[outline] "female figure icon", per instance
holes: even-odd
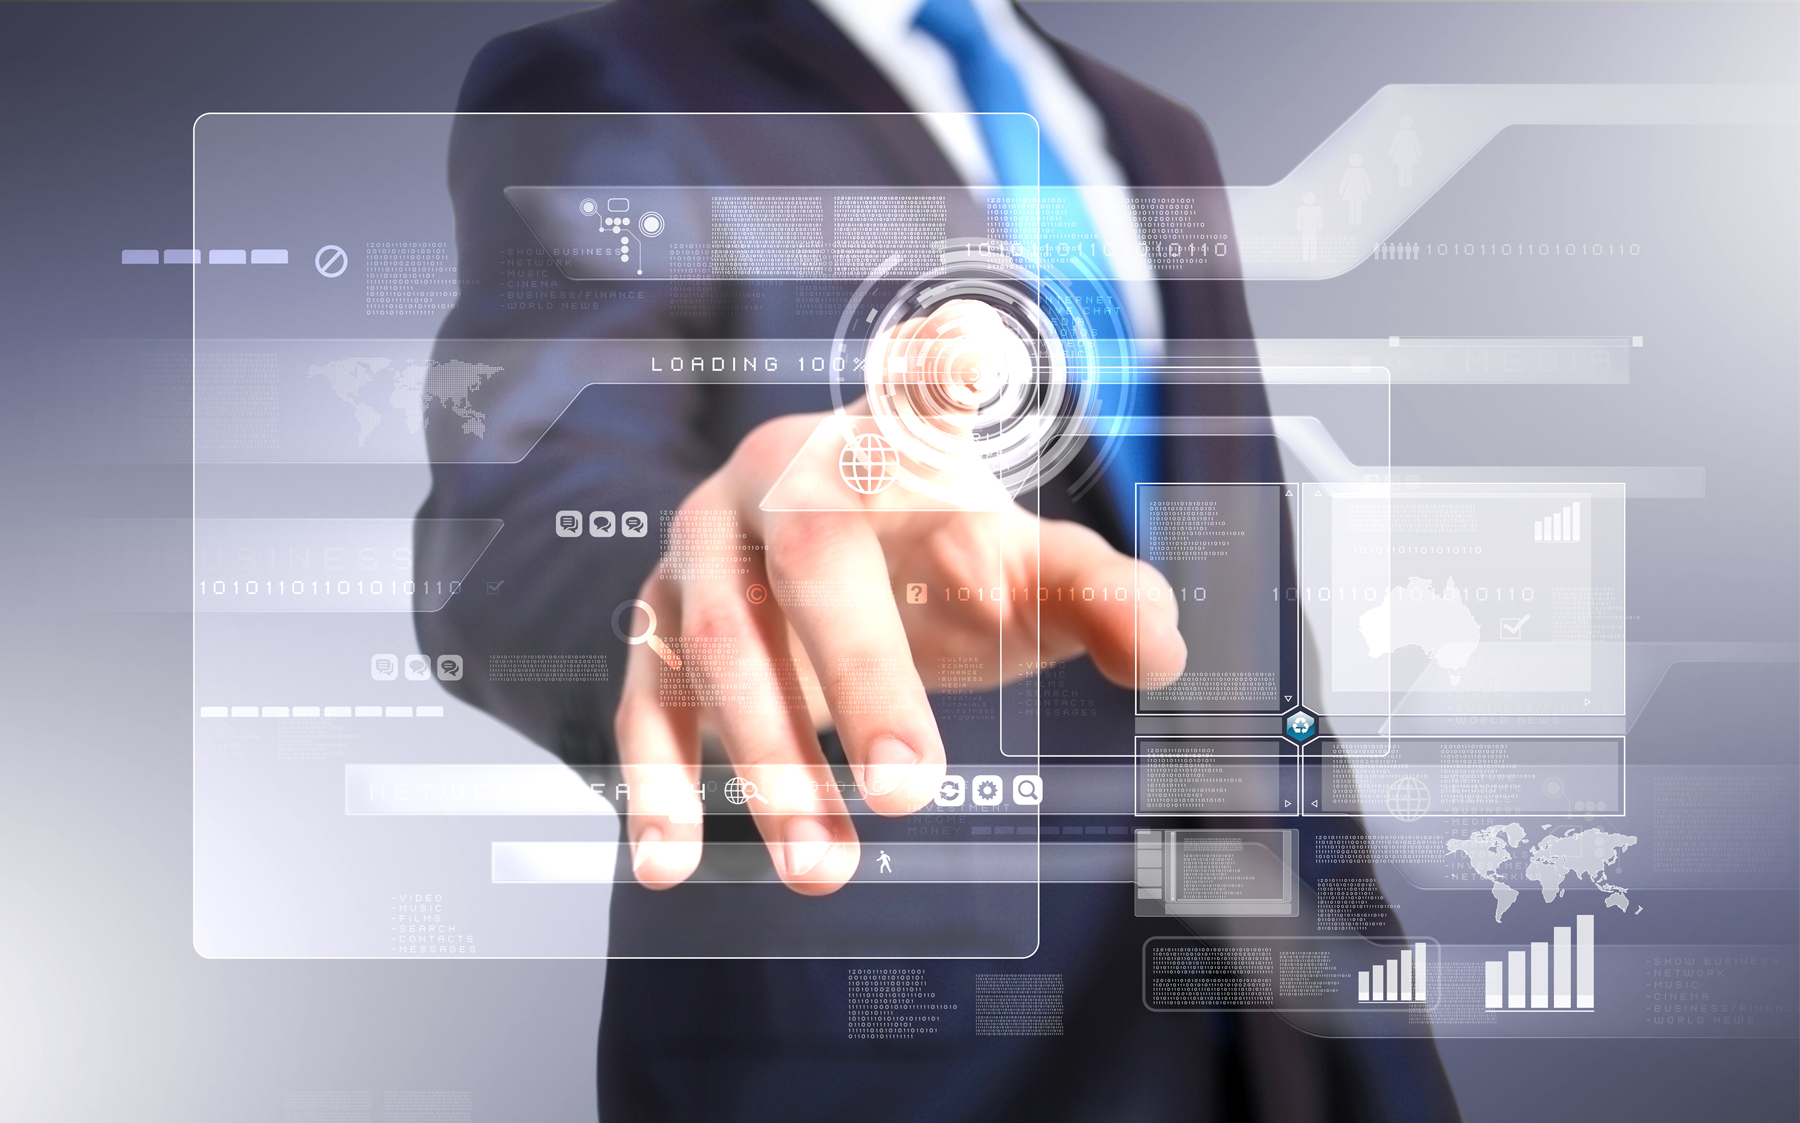
[[[1339,193],[1348,205],[1348,225],[1362,225],[1362,206],[1372,193],[1372,185],[1369,175],[1362,165],[1361,154],[1353,154],[1350,158],[1350,166],[1346,169],[1340,182]]]
[[[1395,133],[1390,145],[1390,155],[1398,169],[1398,185],[1403,188],[1411,187],[1413,183],[1413,166],[1420,160],[1422,149],[1417,133],[1413,129],[1413,118],[1404,115],[1399,121],[1399,130]]]

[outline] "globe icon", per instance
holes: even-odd
[[[839,473],[848,487],[861,494],[876,494],[892,486],[899,476],[899,458],[892,444],[880,434],[859,434],[848,442],[839,457]]]
[[[1386,797],[1387,810],[1395,818],[1404,822],[1412,822],[1422,817],[1430,808],[1431,798],[1429,790],[1423,781],[1414,776],[1403,776],[1393,782],[1388,789]]]
[[[723,790],[726,798],[731,804],[741,806],[745,804],[752,798],[758,795],[755,785],[741,777],[734,776],[727,780]]]

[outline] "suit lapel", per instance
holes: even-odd
[[[1110,68],[1052,38],[1021,12],[1023,19],[1056,51],[1069,73],[1100,112],[1107,127],[1107,146],[1131,185],[1222,187],[1223,177],[1204,126],[1187,110],[1142,88]],[[1254,339],[1242,282],[1227,274],[1214,281],[1177,280],[1164,273],[1158,285],[1167,337],[1172,340]],[[1164,455],[1171,480],[1279,480],[1279,464],[1272,441],[1212,437],[1170,441]],[[1168,417],[1268,416],[1267,396],[1259,383],[1219,386],[1173,382],[1165,384],[1163,408]],[[1205,216],[1209,230],[1230,232],[1233,228],[1221,195],[1218,212]],[[1254,343],[1244,342],[1232,351],[1254,372],[1256,362]]]

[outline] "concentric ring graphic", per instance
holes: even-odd
[[[1111,353],[1126,336],[1116,318],[1098,333],[1076,294],[1081,284],[983,243],[937,246],[938,264],[921,275],[898,277],[902,255],[893,256],[862,283],[843,311],[833,341],[831,386],[834,408],[844,421],[847,441],[855,435],[849,408],[859,387],[879,433],[900,455],[896,481],[907,489],[942,502],[961,504],[977,491],[991,491],[990,477],[1015,498],[1062,472],[1102,423],[1100,383],[1103,372],[1122,369]],[[931,317],[965,323],[943,339],[906,334]]]

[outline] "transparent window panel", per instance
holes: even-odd
[[[1079,192],[893,183],[883,156],[949,128],[1037,131],[1029,116],[927,122],[907,115],[695,116],[207,115],[195,125],[195,243],[212,263],[194,270],[195,946],[216,957],[842,956],[1027,956],[1037,947],[1040,858],[1036,624],[1038,487],[1090,441],[1112,437],[1131,372],[1123,320],[1082,311],[1106,269]],[[916,697],[951,766],[915,815],[873,813],[835,731],[875,721],[899,697]],[[783,884],[756,818],[773,806],[809,809],[831,823],[845,884],[830,896],[802,896]],[[654,894],[634,880],[625,813],[697,807],[702,856],[684,885]],[[628,680],[692,737],[678,786],[617,756],[614,715]],[[957,300],[979,306],[1006,359],[959,382],[952,362],[906,333]],[[872,564],[815,571],[767,560],[772,526],[873,544]],[[788,417],[762,474],[733,494],[684,502],[759,423]],[[769,771],[743,748],[773,728],[822,747],[805,767]],[[777,605],[817,633],[801,644],[767,627]],[[887,647],[826,642],[885,620]],[[1130,813],[1129,771],[1099,804]]]
[[[1623,484],[1382,483],[1303,487],[1302,605],[1318,643],[1306,678],[1308,703],[1327,714],[1432,716],[1565,714],[1589,716],[1618,715],[1624,712],[1625,496]]]

